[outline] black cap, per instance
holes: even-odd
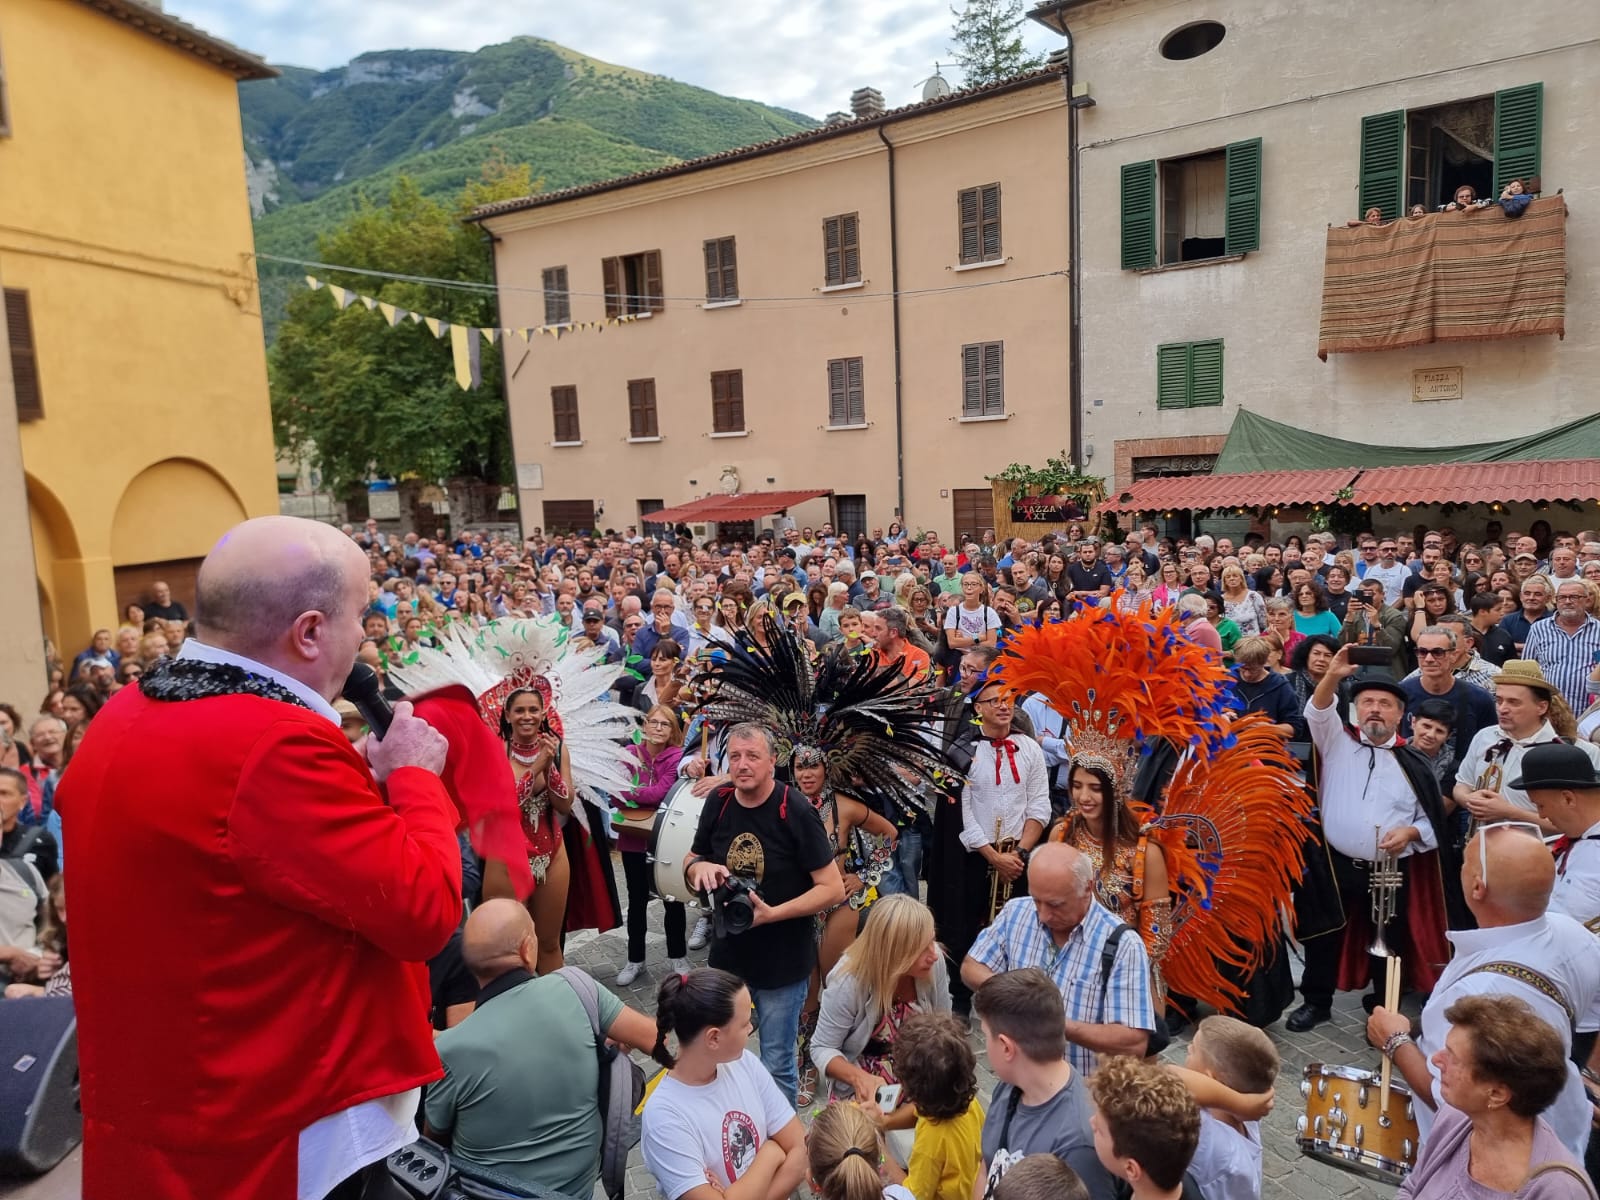
[[[1375,689],[1385,691],[1397,698],[1403,706],[1407,704],[1408,698],[1405,692],[1389,673],[1379,668],[1366,667],[1360,670],[1350,677],[1349,695],[1352,700],[1361,692]]]
[[[585,610],[582,619],[586,622],[591,620],[595,621],[599,621],[603,620],[603,614],[596,610]]]
[[[1600,790],[1600,777],[1588,753],[1581,746],[1564,743],[1549,743],[1535,746],[1527,750],[1521,760],[1519,777],[1511,781],[1507,786],[1520,791],[1549,789]]]

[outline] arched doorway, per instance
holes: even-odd
[[[201,560],[224,532],[247,517],[244,506],[231,486],[207,465],[194,460],[173,457],[146,468],[129,483],[118,503],[112,525],[111,554],[119,613],[128,603],[147,599],[150,585],[159,579],[168,583],[176,600],[192,613],[194,605],[194,582]]]

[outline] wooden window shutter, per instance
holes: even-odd
[[[1526,180],[1541,173],[1541,152],[1543,84],[1535,83],[1497,92],[1495,96],[1495,129],[1493,198],[1498,197],[1503,188],[1513,179]]]
[[[728,373],[729,379],[728,400],[731,424],[730,429],[734,431],[743,431],[746,427],[743,405],[742,382],[742,371],[733,371]]]
[[[1000,185],[996,183],[981,188],[981,203],[980,251],[983,262],[1001,258]]]
[[[1121,268],[1125,270],[1140,270],[1157,266],[1157,190],[1158,170],[1154,160],[1123,165],[1121,172]]]
[[[958,211],[960,231],[959,250],[959,260],[963,265],[981,260],[981,209],[980,188],[962,190],[958,195]]]
[[[571,320],[570,292],[568,287],[567,267],[545,268],[542,273],[545,307],[544,321],[546,325],[568,324]]]
[[[962,347],[962,368],[963,386],[962,417],[983,416],[982,344],[970,344]]]
[[[856,282],[861,279],[860,260],[858,237],[858,214],[852,213],[841,217],[841,253],[843,276],[842,282]]]
[[[827,365],[829,400],[829,414],[828,421],[831,426],[840,426],[848,423],[847,411],[848,405],[847,360],[836,359],[829,361]]]
[[[830,217],[823,221],[825,270],[825,286],[834,286],[843,282],[843,274],[841,248],[842,218]]]
[[[1257,138],[1227,145],[1225,157],[1226,203],[1225,212],[1225,253],[1231,255],[1259,250],[1262,188],[1262,140]]]
[[[1369,208],[1378,206],[1384,219],[1395,219],[1402,215],[1405,177],[1406,110],[1395,110],[1363,118],[1361,126],[1361,141],[1359,165],[1358,215],[1364,215]]]
[[[22,421],[40,420],[44,416],[36,350],[33,335],[28,293],[21,290],[6,289],[4,293],[5,311],[17,420]]]
[[[983,415],[1001,415],[1005,410],[1003,384],[1003,343],[999,342],[983,343]]]
[[[724,300],[738,299],[739,294],[736,258],[736,239],[732,237],[722,238],[720,251],[722,276],[721,283],[721,295]]]
[[[623,274],[621,258],[610,257],[602,260],[603,287],[605,314],[608,318],[622,315],[627,311],[623,300]]]
[[[1190,347],[1188,343],[1162,345],[1157,347],[1157,407],[1161,409],[1184,408],[1189,406]]]
[[[866,424],[864,392],[864,360],[858,357],[846,360],[846,423],[852,425]]]
[[[552,387],[551,391],[554,432],[554,441],[562,444],[581,441],[577,401],[577,390],[575,386],[568,385]]]
[[[1213,406],[1222,404],[1224,399],[1223,374],[1224,342],[1220,339],[1192,343],[1189,348],[1189,393],[1188,402],[1190,407]]]
[[[644,284],[642,302],[634,304],[635,310],[646,310],[652,312],[664,312],[664,291],[660,250],[653,250],[642,255]]]
[[[630,438],[659,437],[654,378],[628,381],[629,416]]]
[[[745,430],[742,388],[742,370],[712,372],[713,431],[718,433],[739,432]]]

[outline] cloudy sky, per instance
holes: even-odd
[[[571,0],[444,0],[432,4],[415,0],[166,0],[166,11],[277,63],[323,68],[340,65],[364,51],[409,48],[473,49],[521,34],[545,37],[595,58],[669,76],[725,94],[755,99],[821,117],[831,110],[848,108],[848,94],[859,86],[878,86],[892,107],[920,98],[916,86],[931,74],[935,60],[950,64],[950,0]],[[1047,53],[1061,43],[1052,33],[1028,21],[1023,32],[1030,48]],[[946,64],[944,76],[959,87],[959,71]]]

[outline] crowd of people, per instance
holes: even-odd
[[[1368,986],[1369,1035],[1416,1097],[1423,1149],[1406,1194],[1462,1181],[1537,1196],[1587,1196],[1548,1161],[1582,1171],[1591,1111],[1584,1082],[1600,1019],[1600,847],[1600,532],[1489,527],[1473,542],[1447,528],[1389,535],[1168,539],[1153,524],[1107,539],[1073,526],[1035,541],[980,530],[952,541],[891,525],[846,536],[785,521],[757,540],[694,542],[687,530],[391,536],[374,521],[338,532],[351,595],[272,592],[202,582],[195,622],[166,583],[50,671],[42,703],[0,704],[0,971],[7,999],[73,994],[63,885],[68,848],[100,868],[110,850],[78,822],[114,806],[102,774],[70,765],[109,743],[124,689],[160,698],[187,662],[266,675],[275,698],[333,716],[391,797],[390,782],[430,770],[462,812],[474,787],[514,794],[521,826],[510,865],[455,825],[447,865],[455,915],[412,901],[439,945],[362,923],[337,902],[274,896],[429,968],[434,1068],[389,1080],[433,1079],[396,1125],[451,1143],[458,1163],[505,1182],[586,1197],[602,1177],[600,1089],[607,1038],[663,1065],[643,1108],[643,1156],[666,1200],[782,1197],[804,1182],[828,1200],[1174,1196],[1237,1200],[1261,1195],[1261,1119],[1271,1107],[1279,1055],[1265,1032],[1292,1002],[1280,933],[1243,967],[1221,962],[1236,1015],[1205,1015],[1162,971],[1188,879],[1151,832],[1182,750],[1126,764],[1087,743],[1071,712],[1007,682],[1006,657],[1023,631],[1106,613],[1160,618],[1230,674],[1217,721],[1265,731],[1300,758],[1318,805],[1294,902],[1306,967],[1286,1030],[1301,1035],[1330,1019],[1334,992]],[[897,678],[927,716],[925,744],[948,774],[920,776],[912,801],[761,723],[710,720],[706,679],[728,660],[771,663],[794,646],[813,675]],[[428,665],[469,654],[471,641],[531,657],[525,624],[560,670],[466,678],[484,722],[472,751],[494,769],[464,779],[457,732],[417,699],[386,762],[310,634],[291,652],[319,665],[315,687],[244,636],[242,622],[293,624],[302,606],[351,623],[350,656],[374,669],[390,702],[423,695]],[[587,1009],[562,952],[566,933],[625,928],[624,989],[644,978],[648,910],[662,901],[668,960],[652,1021],[599,983]],[[702,802],[685,881],[702,896],[751,880],[749,929],[655,893],[646,825],[681,786]],[[1373,934],[1395,940],[1421,1026],[1384,1003]],[[1375,930],[1367,916],[1375,869],[1391,858],[1404,875],[1391,922]],[[580,720],[570,705],[582,669],[611,681]],[[1154,1054],[1193,1021],[1186,1067],[1165,1066]],[[978,1096],[971,1030],[999,1084]],[[343,1197],[365,1156],[313,1194]],[[444,732],[452,754],[425,748],[412,723]],[[312,853],[293,886],[315,893]],[[435,836],[427,869],[445,871]]]

